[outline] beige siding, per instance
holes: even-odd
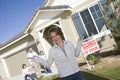
[[[20,75],[21,73],[21,69],[22,71],[21,65],[25,63],[25,64],[30,65],[28,62],[27,58],[27,54],[28,48],[23,49],[25,50],[20,51],[15,54],[10,56],[5,59],[6,61],[7,66],[11,77],[14,76]],[[36,50],[34,51],[38,52],[37,49],[36,45],[34,45],[30,46],[34,49],[32,50]]]
[[[3,54],[8,51],[15,48],[20,45],[24,43],[24,42],[28,42],[33,41],[33,37],[29,35],[29,36],[26,37],[19,41],[8,47],[0,51],[0,54]]]
[[[97,40],[100,48],[101,48],[100,52],[106,52],[104,51],[114,50],[114,45],[116,45],[116,44],[112,36],[111,35],[107,35],[107,36],[102,37],[98,39]]]
[[[62,21],[61,19],[60,24],[67,39],[71,41],[75,44],[79,37],[74,25],[71,19],[70,12],[66,12],[62,13],[61,15],[58,15],[62,17]]]
[[[82,4],[79,5],[73,9],[73,13],[75,13],[77,11],[85,9],[89,6],[94,4],[96,0],[88,0]]]
[[[28,64],[28,61],[26,55],[27,57],[27,53],[28,47],[32,46],[29,44],[32,42],[34,42],[33,37],[29,35],[30,36],[28,36],[17,42],[7,48],[3,49],[5,50],[0,51],[0,53],[4,54],[5,53],[10,53],[12,54],[4,58],[5,59],[9,74],[10,74],[10,77],[20,75],[21,73],[21,68],[22,70],[21,65],[24,63]],[[32,45],[33,48],[37,53],[38,51],[35,43],[31,43],[35,45]],[[21,47],[22,49],[19,48],[21,50],[17,50],[15,49],[19,49],[17,48],[20,47],[22,45],[24,45],[22,44],[27,45],[23,47],[25,47],[26,48]],[[14,52],[12,53],[10,52],[14,50],[15,51],[16,50],[17,52]],[[28,44],[23,44],[25,43],[28,42]],[[0,65],[2,65],[1,62]],[[1,70],[0,72],[2,72]]]
[[[7,64],[8,69],[10,74],[10,76],[15,76],[21,74],[21,68],[22,70],[21,65],[24,63],[28,63],[26,56],[27,54],[26,55],[26,50],[22,50],[24,51],[19,51],[21,52],[14,54],[16,55],[12,55],[8,57],[5,59]]]

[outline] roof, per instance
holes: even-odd
[[[1,45],[0,44],[0,48],[1,48],[12,42],[21,37],[25,35],[24,31],[21,32],[15,36],[5,43]]]
[[[59,11],[64,10],[62,11],[67,10],[71,11],[71,7],[67,5],[59,5],[57,6],[46,6],[48,7],[43,6],[37,9],[29,23],[27,27],[26,28],[25,33],[27,33],[27,32],[30,28],[30,26],[35,18],[38,14],[39,12],[44,11]]]
[[[71,7],[67,5],[60,5],[56,6],[52,6],[42,7],[41,6],[38,10],[42,11],[40,10],[58,10],[56,9],[62,10],[66,10],[71,9]]]
[[[0,43],[0,47],[4,45],[5,44]]]

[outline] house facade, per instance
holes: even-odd
[[[104,0],[100,1],[102,0],[46,0],[45,4],[41,7],[39,9],[38,8],[30,21],[30,22],[23,32],[22,32],[4,44],[0,46],[0,67],[1,65],[0,71],[0,75],[4,78],[9,78],[21,75],[21,66],[24,62],[25,63],[29,65],[26,57],[28,48],[31,47],[38,53],[42,50],[44,51],[46,57],[48,57],[49,53],[49,49],[51,48],[53,44],[51,40],[48,36],[48,29],[55,25],[57,25],[63,32],[64,38],[65,40],[69,40],[74,43],[75,46],[78,39],[79,38],[83,37],[86,39],[92,38],[96,39],[100,47],[100,52],[111,50],[115,49],[114,48],[115,42],[111,34],[111,32],[108,28],[104,21],[103,17],[102,6],[106,5],[105,4]],[[53,72],[56,72],[56,66],[53,64],[52,68]]]

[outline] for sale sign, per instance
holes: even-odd
[[[95,39],[91,39],[93,40],[90,40],[86,42],[85,41],[82,45],[82,49],[85,56],[86,56],[99,50],[100,50],[100,49]]]

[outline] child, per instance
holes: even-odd
[[[29,77],[30,79],[35,80],[36,79],[37,80],[37,77],[36,77],[35,73],[31,73],[30,74],[29,69],[33,68],[31,66],[27,67],[29,66],[26,66],[26,64],[22,64],[22,72],[25,79],[26,80],[28,80]]]
[[[46,66],[43,65],[46,73],[52,73],[52,70],[51,69],[46,67]],[[40,57],[44,60],[46,60],[45,56],[43,51],[40,51]]]

